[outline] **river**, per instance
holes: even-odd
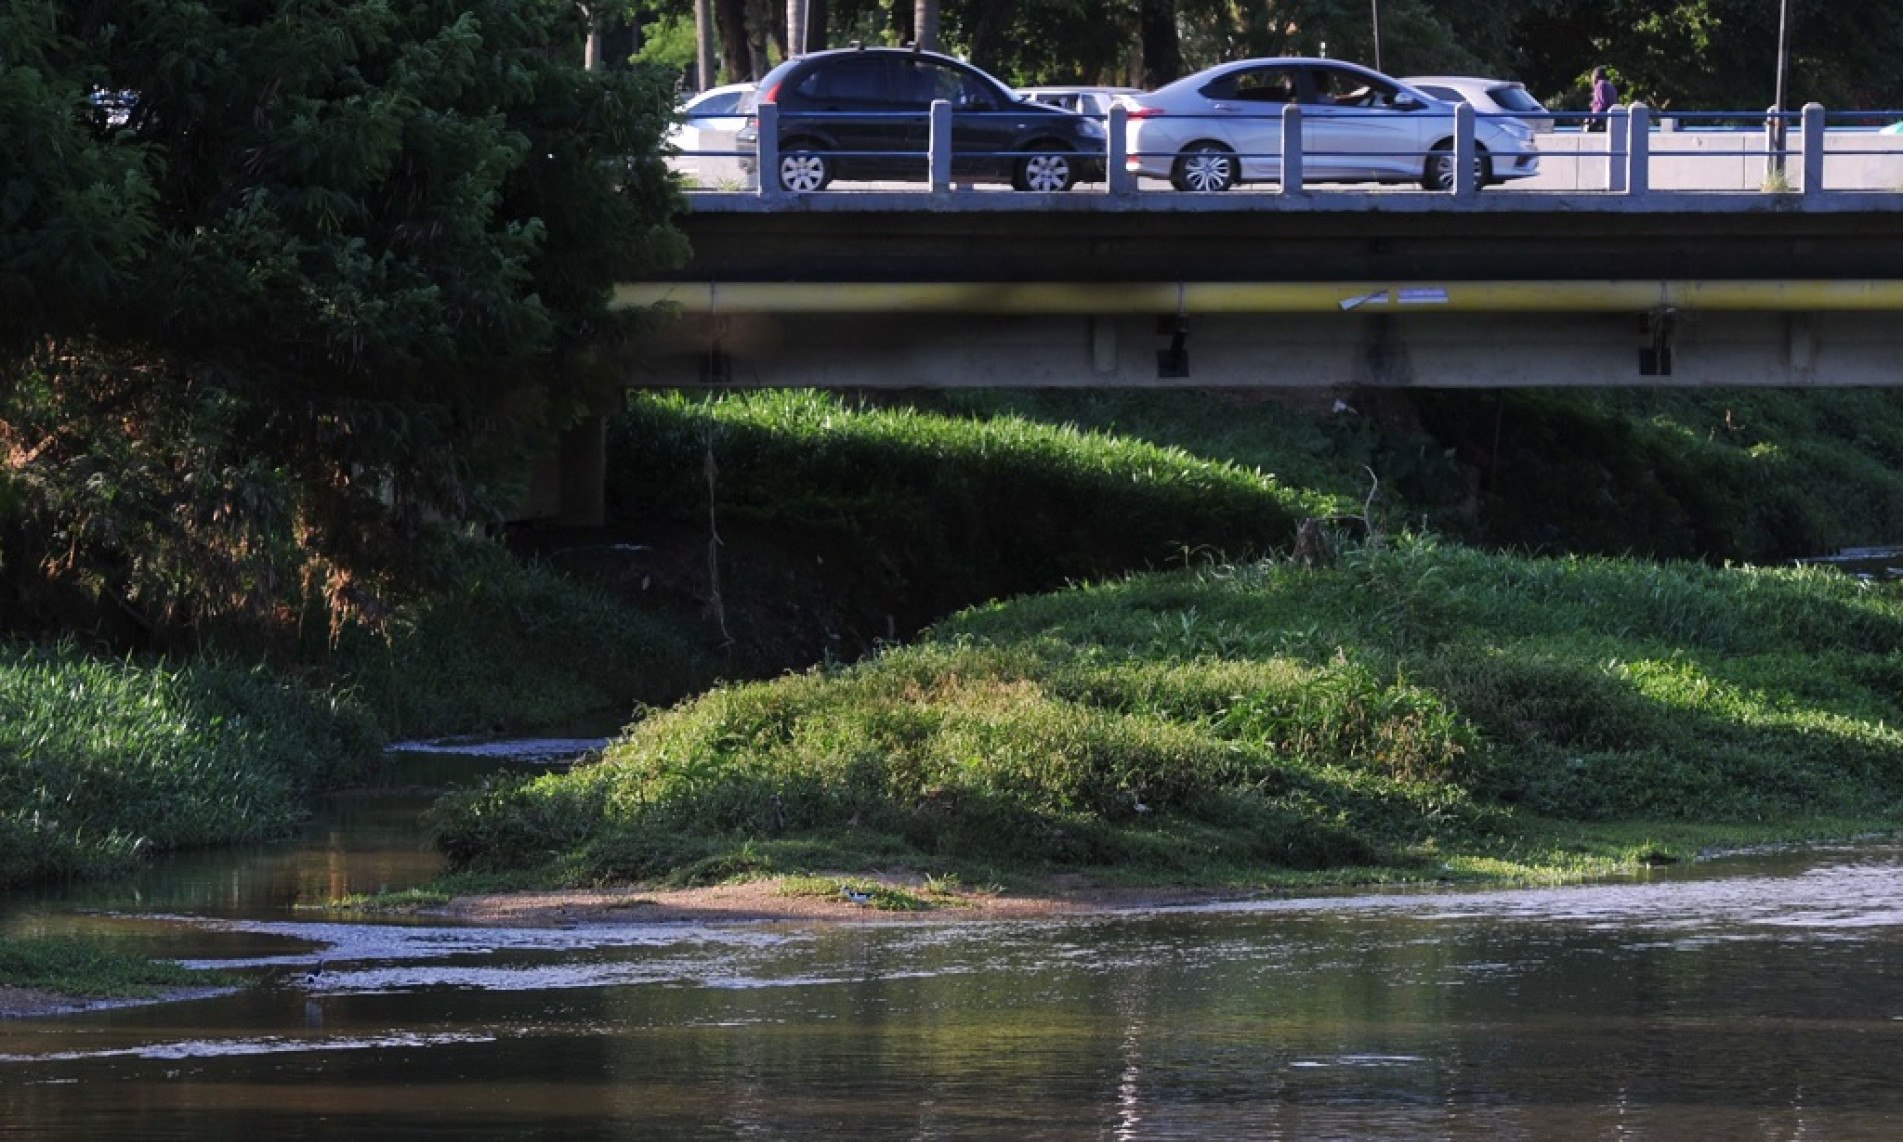
[[[1743,855],[1649,874],[1640,881],[1540,889],[1364,892],[1040,921],[878,924],[631,924],[529,929],[350,919],[312,908],[343,892],[402,888],[433,875],[438,860],[414,838],[418,793],[344,799],[295,843],[164,863],[134,881],[12,902],[0,920],[9,931],[102,930],[156,953],[259,975],[262,985],[232,995],[0,1023],[0,1139],[775,1138],[1751,1139],[1903,1137],[1903,848],[1888,844]]]

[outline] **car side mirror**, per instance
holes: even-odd
[[[1390,105],[1393,109],[1401,111],[1413,111],[1422,109],[1425,105],[1418,98],[1406,93],[1397,93],[1393,98]]]

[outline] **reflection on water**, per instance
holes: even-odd
[[[1723,861],[1645,883],[1518,891],[1357,894],[1034,923],[860,925],[590,926],[542,930],[313,922],[209,908],[135,922],[164,933],[183,957],[242,965],[268,982],[244,994],[182,1004],[0,1024],[0,1138],[760,1137],[1327,1138],[1895,1138],[1903,1126],[1903,849],[1875,847]]]
[[[384,773],[384,787],[334,796],[290,841],[230,850],[174,854],[155,860],[124,879],[56,888],[0,901],[0,931],[31,932],[78,927],[120,928],[109,920],[73,920],[72,910],[188,911],[202,915],[264,917],[322,909],[347,896],[400,891],[428,881],[442,871],[443,861],[420,833],[418,818],[443,789],[467,784],[501,768],[537,772],[564,767],[578,756],[600,749],[607,739],[591,737],[494,741],[408,742],[390,748],[398,761]]]

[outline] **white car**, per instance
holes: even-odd
[[[1370,69],[1337,60],[1291,57],[1242,60],[1217,66],[1173,82],[1153,92],[1123,98],[1130,109],[1127,138],[1130,169],[1143,176],[1166,178],[1183,191],[1222,191],[1243,182],[1280,180],[1283,106],[1295,102],[1302,110],[1303,178],[1310,182],[1418,183],[1431,190],[1451,189],[1454,173],[1454,106]],[[1477,184],[1486,185],[1538,174],[1532,129],[1516,119],[1480,119],[1475,122]]]
[[[1518,117],[1539,133],[1553,132],[1555,125],[1554,116],[1517,81],[1461,76],[1419,76],[1402,78],[1401,82],[1438,99],[1449,102],[1465,102],[1474,106],[1477,114],[1485,116]]]
[[[667,133],[666,143],[675,152],[670,161],[676,170],[704,181],[734,180],[743,177],[736,156],[735,136],[751,117],[741,111],[743,101],[754,89],[753,83],[738,83],[714,87],[694,96],[676,111],[678,120]]]
[[[1099,119],[1106,117],[1110,108],[1120,97],[1141,94],[1141,89],[1133,87],[1093,86],[1045,86],[1019,89],[1017,94],[1032,101],[1051,105]]]

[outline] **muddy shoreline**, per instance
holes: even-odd
[[[842,891],[836,895],[791,894],[777,878],[693,888],[629,888],[499,893],[458,897],[441,906],[405,910],[408,914],[464,923],[532,927],[633,924],[796,923],[950,923],[1042,918],[1133,911],[1243,897],[1252,893],[1196,888],[1104,888],[1061,877],[1036,892],[1014,893],[976,889],[929,890],[922,876],[837,874],[841,884],[876,886],[907,894],[925,906],[908,909],[879,908],[874,900],[856,901]],[[35,1018],[209,997],[230,988],[178,988],[143,997],[89,997],[0,985],[0,1018]]]
[[[459,897],[439,908],[424,909],[418,914],[471,922],[533,926],[616,923],[869,922],[917,923],[1025,919],[1129,911],[1237,898],[1253,894],[1232,890],[1185,888],[1106,888],[1060,878],[1036,892],[1011,893],[964,888],[930,892],[921,877],[840,875],[840,883],[872,884],[907,894],[929,906],[913,909],[882,909],[875,900],[855,901],[842,890],[838,895],[789,894],[777,878],[693,888],[636,888],[502,893]]]

